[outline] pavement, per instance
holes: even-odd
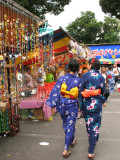
[[[62,154],[64,145],[64,132],[62,126],[62,121],[58,113],[56,113],[53,121],[42,122],[32,121],[24,120],[26,121],[20,121],[20,127],[21,129],[19,134],[14,137],[12,137],[0,138],[0,160],[63,160]],[[118,93],[116,88],[115,91],[114,96],[110,97],[109,98],[107,102],[107,106],[103,108],[102,124],[101,126],[99,142],[97,144],[95,150],[95,160],[119,160],[120,158],[120,93]],[[73,148],[71,148],[72,153],[70,157],[67,159],[72,160],[87,160],[87,153],[88,141],[87,136],[84,119],[78,119],[76,125],[76,136],[78,140],[76,146]],[[48,145],[42,145],[38,144],[41,142],[46,142],[50,144]]]

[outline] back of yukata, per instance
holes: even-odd
[[[73,75],[68,73],[65,75],[60,77],[53,88],[48,99],[47,98],[46,104],[51,107],[51,108],[56,107],[57,111],[61,114],[63,114],[61,115],[67,114],[68,109],[64,106],[72,105],[73,104],[77,104],[78,106],[78,99],[75,99],[73,100],[69,98],[64,97],[60,94],[61,86],[64,82],[66,83],[67,87],[67,91],[70,91],[72,88],[77,87],[79,88],[80,80],[76,75]],[[71,112],[70,110],[69,112]]]
[[[105,89],[105,81],[104,77],[100,74],[98,70],[93,69],[83,75],[81,78],[80,83],[80,94],[84,89],[91,90],[101,89],[101,94],[97,96],[92,96],[88,98],[83,98],[81,94],[80,95],[80,105],[81,111],[83,111],[84,116],[86,124],[86,127],[89,139],[89,145],[90,145],[89,149],[89,153],[91,153],[92,155],[97,139],[98,141],[99,134],[99,130],[101,123],[102,105],[102,104],[104,101],[104,96],[103,96]]]
[[[63,128],[65,132],[65,143],[64,150],[68,150],[70,145],[73,141],[75,137],[75,125],[77,117],[78,111],[78,98],[73,100],[69,98],[63,97],[60,92],[61,88],[61,85],[64,83],[66,83],[67,87],[67,91],[69,91],[73,88],[77,87],[79,90],[80,79],[74,75],[67,73],[66,75],[59,78],[50,95],[46,103],[47,105],[51,107],[51,108],[56,107],[57,110],[60,114],[63,121]]]

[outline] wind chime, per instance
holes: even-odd
[[[48,41],[44,42],[41,40],[43,39],[38,36],[39,32],[40,31],[35,29],[35,23],[32,18],[32,20],[22,12],[22,13],[8,3],[7,3],[3,1],[0,5],[0,59],[0,94],[1,98],[0,99],[0,103],[5,104],[7,106],[2,108],[2,111],[0,107],[0,134],[6,134],[11,131],[15,132],[19,126],[18,122],[17,124],[18,119],[16,118],[18,114],[18,109],[17,102],[18,98],[17,89],[18,82],[16,77],[17,77],[18,72],[17,65],[17,58],[21,59],[20,60],[19,65],[19,69],[23,71],[23,63],[25,59],[23,58],[25,57],[32,60],[31,62],[35,64],[35,71],[37,66],[37,61],[42,66],[46,67],[46,68],[51,65],[52,65],[52,61],[49,62],[49,61],[53,55],[53,51],[52,53],[53,47],[52,36],[48,40]],[[35,52],[35,45],[40,47],[39,48],[39,53],[41,53],[37,56]]]
[[[7,90],[6,78],[5,71],[5,45],[7,42],[7,40],[5,42],[5,28],[7,31],[7,22],[8,20],[6,15],[3,17],[2,13],[4,13],[4,8],[3,4],[0,4],[0,12],[1,10],[0,17],[0,134],[7,134],[9,132],[9,128],[8,109],[6,109],[7,103],[8,105]],[[7,34],[6,37],[7,38]],[[8,31],[7,32],[8,34]]]
[[[47,69],[47,68],[51,69],[50,68],[54,67],[55,63],[54,60],[53,45],[53,29],[47,28],[48,24],[46,23],[45,22],[45,27],[43,28],[39,28],[39,40],[40,52],[39,56],[41,57],[42,62],[42,66]]]

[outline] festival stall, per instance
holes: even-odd
[[[80,44],[75,41],[71,36],[60,27],[58,30],[52,31],[52,39],[53,43],[52,47],[52,51],[49,52],[52,53],[53,51],[52,60],[52,67],[51,65],[47,66],[47,71],[45,72],[51,72],[55,71],[57,75],[59,72],[66,71],[67,71],[68,67],[68,63],[71,58],[75,58],[79,61],[80,65],[81,68],[86,67],[89,58],[95,57],[92,51],[86,46],[84,44]],[[47,33],[46,33],[40,37],[41,41],[44,46],[43,48],[46,48],[45,55],[46,59],[47,58],[49,44],[50,35]],[[34,64],[39,62],[38,61],[37,59],[35,63],[35,59],[34,56],[24,62],[24,65],[31,65],[33,60],[33,62]],[[39,47],[35,49],[36,57],[38,57],[39,49]],[[46,67],[46,66],[47,65],[43,64],[45,70]],[[48,61],[46,60],[45,63],[48,64]],[[47,30],[49,30],[48,28]],[[55,68],[54,66],[55,64]]]
[[[117,63],[119,66],[120,62],[120,44],[95,44],[93,45],[89,45],[90,50],[91,49],[97,59],[98,58],[100,60],[101,64],[112,64]]]
[[[48,106],[45,103],[52,89],[55,84],[54,81],[54,77],[52,73],[50,73],[48,72],[55,69],[55,63],[53,49],[53,30],[48,28],[47,25],[47,23],[46,22],[43,28],[41,27],[37,29],[38,33],[38,42],[36,46],[33,50],[33,52],[32,56],[30,56],[31,52],[29,52],[28,51],[27,56],[23,61],[23,67],[29,67],[31,68],[37,83],[37,85],[35,89],[33,89],[33,86],[30,90],[32,91],[29,96],[22,98],[24,99],[20,101],[20,108],[23,109],[31,109],[33,110],[26,114],[29,114],[30,119],[51,120],[52,120],[51,116],[56,112],[53,110]],[[26,91],[22,88],[21,89],[23,94],[23,92]],[[47,33],[47,37],[46,35]]]
[[[71,58],[73,58],[77,59],[80,64],[80,69],[82,69],[82,68],[87,66],[88,60],[91,56],[92,59],[93,55],[93,54],[89,48],[83,44],[80,44],[73,39],[70,35],[61,28],[57,29],[59,30],[54,31],[54,46],[55,62],[57,70],[57,74],[60,70],[61,71],[65,70],[66,72],[68,69],[68,63]]]
[[[23,60],[30,57],[28,57],[28,53],[30,52],[29,56],[35,56],[34,51],[36,45],[40,45],[39,40],[37,25],[39,23],[44,23],[40,18],[34,15],[16,3],[10,0],[0,0],[0,135],[6,135],[8,134],[12,136],[19,132],[19,105],[18,107],[19,101],[19,91],[20,93],[18,74],[20,70],[23,70]]]
[[[22,99],[24,100],[20,101],[20,105],[22,109],[27,109],[40,108],[40,106],[43,106],[43,110],[45,115],[45,119],[49,120],[50,116],[56,111],[54,110],[52,114],[50,109],[45,103],[54,85],[54,80],[56,81],[58,77],[56,79],[56,75],[60,72],[68,69],[68,63],[71,58],[75,58],[79,61],[80,65],[81,68],[87,65],[87,60],[94,55],[92,53],[89,49],[89,48],[82,44],[82,45],[78,44],[72,37],[61,28],[57,29],[59,30],[54,31],[48,27],[46,22],[44,28],[40,28],[38,29],[39,35],[39,45],[37,45],[33,52],[34,53],[31,57],[30,54],[32,53],[28,52],[28,53],[27,59],[23,60],[23,66],[30,66],[33,68],[34,72],[38,71],[38,73],[43,74],[43,76],[39,78],[39,82],[42,81],[42,82],[37,88],[37,99],[33,96],[27,99]],[[34,118],[34,116],[38,110],[36,112],[32,114],[32,118]]]

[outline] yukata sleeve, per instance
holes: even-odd
[[[103,97],[105,90],[105,79],[102,77],[100,85],[101,93]]]
[[[81,92],[84,91],[85,87],[84,89],[85,83],[85,77],[86,79],[85,75],[83,75],[80,80],[79,91],[79,99],[80,107],[80,111],[83,111],[84,107],[83,101],[84,97],[82,96]]]
[[[115,77],[113,72],[113,83],[115,86]]]
[[[59,99],[60,92],[61,86],[61,78],[59,79],[58,80],[52,90],[46,102],[47,105],[52,108],[57,106]]]
[[[102,104],[105,103],[106,99],[104,95],[105,89],[105,80],[102,76],[102,79],[100,85],[101,92],[102,98]]]

